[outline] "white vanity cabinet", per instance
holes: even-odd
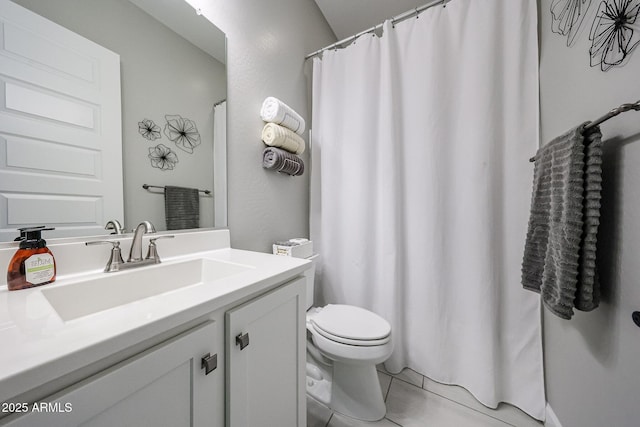
[[[112,354],[115,365],[107,365],[71,380],[61,377],[65,384],[72,384],[52,394],[50,390],[35,402],[42,412],[34,411],[33,400],[23,410],[0,419],[1,427],[70,427],[74,426],[105,427],[183,427],[255,427],[259,426],[306,427],[305,372],[306,351],[305,314],[305,282],[303,278],[295,278],[268,290],[247,294],[237,299],[231,299],[207,314],[197,311],[189,321],[192,327],[174,325],[180,332],[173,336],[166,330],[161,336],[149,337],[151,347]]]
[[[14,427],[56,427],[85,426],[89,427],[136,426],[172,427],[181,426],[203,426],[222,427],[223,418],[216,414],[223,406],[219,404],[223,398],[216,384],[216,376],[223,376],[222,368],[213,369],[217,338],[217,326],[214,321],[208,321],[92,376],[36,403],[46,405],[39,408],[42,412],[34,410],[33,403],[28,404],[29,413],[15,414],[0,421],[0,425]],[[205,364],[202,359],[208,354],[210,357]]]
[[[305,372],[306,359],[305,294],[305,279],[296,279],[260,297],[227,311],[225,316],[226,342],[226,403],[227,427],[254,427],[259,426],[306,427]]]

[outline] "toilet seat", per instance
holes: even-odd
[[[335,305],[331,304],[315,310],[308,317],[308,321],[316,332],[326,338],[341,344],[359,346],[377,346],[387,344],[390,340],[391,327],[388,322],[378,315],[360,307],[345,305]]]
[[[390,340],[390,336],[387,337],[380,340],[358,340],[350,339],[333,335],[321,329],[316,325],[312,323],[314,331],[326,338],[337,343],[346,345],[355,346],[379,346],[388,343]]]

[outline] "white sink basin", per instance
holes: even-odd
[[[197,259],[182,262],[162,264],[119,272],[105,274],[97,278],[78,282],[63,286],[43,289],[42,293],[64,321],[72,320],[77,318],[139,300],[196,284],[213,281],[249,270],[253,267],[207,259]]]

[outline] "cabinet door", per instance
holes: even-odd
[[[305,326],[305,279],[297,279],[265,295],[250,301],[226,313],[227,413],[227,427],[254,427],[258,426],[297,427],[306,427],[305,372],[306,343]]]
[[[147,350],[52,396],[37,404],[45,403],[47,407],[41,406],[42,412],[37,412],[30,406],[31,412],[18,417],[14,416],[3,419],[0,425],[34,427],[56,427],[83,426],[98,427],[129,426],[133,427],[220,426],[221,417],[214,412],[222,410],[223,395],[217,395],[214,378],[221,375],[220,369],[212,371],[208,376],[201,367],[201,358],[207,354],[215,352],[216,334],[216,323],[210,321]]]

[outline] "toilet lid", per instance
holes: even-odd
[[[313,324],[319,331],[323,331],[335,337],[356,341],[369,341],[382,340],[390,336],[391,328],[388,322],[380,316],[365,309],[358,307],[346,305],[335,305],[329,304],[317,313],[311,320]]]

